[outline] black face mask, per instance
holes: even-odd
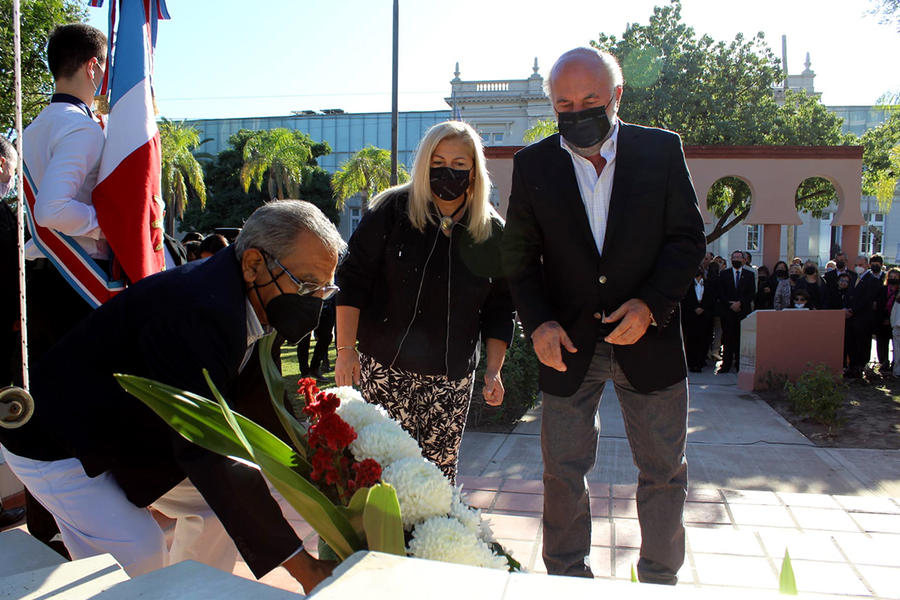
[[[787,271],[781,270],[777,270],[779,271],[775,271],[775,274],[776,278],[781,279],[786,279],[787,277]]]
[[[789,276],[792,281],[797,281],[800,279],[801,275],[796,273],[794,273]]]
[[[464,194],[468,188],[470,183],[469,178],[470,170],[460,170],[447,167],[431,167],[430,172],[430,185],[433,194],[442,200],[451,201],[456,199]]]
[[[589,148],[605,140],[611,128],[611,125],[604,106],[590,108],[575,112],[561,112],[557,114],[559,131],[563,138],[572,145],[579,148]]]
[[[836,266],[837,270],[841,271],[845,269],[847,264],[843,261],[836,261]]]
[[[804,273],[807,275],[812,275],[816,272],[815,268],[810,266],[811,267],[808,267],[804,268]]]
[[[875,263],[870,265],[870,270],[871,270],[873,274],[879,274],[882,268],[880,264]]]
[[[253,287],[261,304],[262,300],[258,289],[274,283],[280,294],[271,299],[264,307],[268,323],[291,345],[295,345],[317,327],[323,304],[323,299],[309,295],[302,296],[295,293],[285,293],[277,282],[277,278],[266,263],[266,268],[271,278],[269,282],[260,286],[254,282]]]
[[[733,260],[731,264],[735,270],[737,270],[741,269],[743,265],[742,261]]]
[[[888,284],[891,285],[900,285],[900,279],[888,279]]]

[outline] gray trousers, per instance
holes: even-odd
[[[541,441],[544,467],[543,558],[549,574],[592,577],[589,562],[591,531],[590,499],[586,478],[595,461],[600,427],[598,409],[602,391],[607,380],[612,379],[623,415],[626,433],[639,474],[636,500],[642,540],[637,573],[641,581],[674,584],[677,580],[675,574],[684,563],[685,541],[683,511],[687,487],[687,463],[685,457],[688,400],[687,379],[652,393],[640,393],[631,386],[615,360],[613,345],[599,341],[584,381],[574,395],[566,398],[543,393]]]

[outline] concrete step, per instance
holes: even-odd
[[[95,598],[104,591],[120,583],[128,581],[128,577],[111,555],[104,554],[58,565],[0,577],[0,600],[86,600]]]
[[[0,578],[12,575],[60,565],[68,561],[45,545],[23,531],[16,529],[0,533]]]

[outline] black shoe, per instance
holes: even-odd
[[[0,528],[8,527],[16,524],[20,522],[24,519],[26,511],[24,507],[20,507],[1,511],[0,514]]]

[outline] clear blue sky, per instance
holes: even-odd
[[[167,0],[172,20],[160,23],[156,62],[155,87],[161,115],[171,118],[231,117],[289,114],[291,110],[341,108],[349,112],[390,111],[392,0]],[[523,0],[456,0],[449,2],[400,0],[400,111],[446,109],[455,62],[459,61],[462,79],[505,79],[529,77],[535,56],[545,77],[555,58],[569,48],[586,44],[601,31],[620,36],[628,22],[646,23],[654,6],[666,0],[629,0],[616,3],[597,0],[558,2]],[[762,30],[776,55],[781,56],[781,34],[787,34],[789,72],[802,72],[806,52],[810,52],[817,89],[826,105],[873,104],[884,91],[900,91],[900,36],[894,26],[882,25],[866,14],[870,0],[683,0],[683,20],[701,34],[706,33],[719,40],[731,40],[738,31],[750,36]],[[88,9],[90,23],[106,31],[108,8]]]

